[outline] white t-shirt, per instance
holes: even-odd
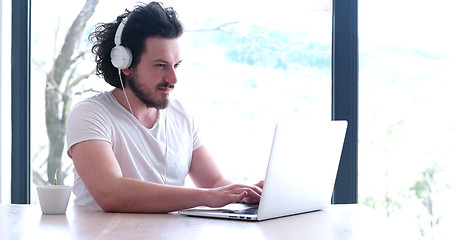
[[[198,133],[199,129],[193,118],[176,99],[171,99],[167,110],[160,110],[158,119],[151,129],[146,128],[128,111],[120,104],[111,92],[104,92],[77,104],[72,110],[67,121],[67,153],[72,158],[71,147],[75,144],[88,140],[102,140],[110,143],[124,177],[132,178],[162,184],[164,176],[168,185],[182,186],[191,166],[192,152],[203,145]],[[73,191],[76,197],[75,205],[98,205],[93,198],[75,169]],[[166,137],[167,139],[167,159],[165,159],[166,151]]]

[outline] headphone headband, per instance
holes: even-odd
[[[114,38],[114,42],[116,46],[117,46],[121,45],[121,41],[122,33],[128,19],[127,18],[126,16],[121,22],[118,27],[116,31],[115,37]]]

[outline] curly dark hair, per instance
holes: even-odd
[[[162,3],[156,2],[138,5],[131,11],[127,10],[117,18],[114,22],[97,24],[94,32],[89,35],[89,39],[94,45],[91,52],[95,54],[96,70],[96,74],[103,77],[107,83],[117,88],[121,88],[120,80],[118,74],[118,69],[112,65],[111,61],[110,52],[115,45],[114,41],[114,37],[117,29],[122,20],[127,16],[128,19],[122,33],[121,42],[122,46],[129,48],[132,53],[133,59],[130,67],[135,67],[141,55],[145,50],[145,40],[150,37],[158,37],[172,39],[179,38],[183,32],[183,26],[179,20],[177,14],[172,7],[164,7]]]

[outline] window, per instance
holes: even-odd
[[[452,24],[455,19],[451,11],[455,6],[452,1],[438,0],[429,2],[404,0],[389,0],[380,2],[366,1],[359,1],[360,76],[359,139],[359,202],[372,207],[400,224],[409,223],[412,231],[420,234],[426,239],[447,239],[451,237],[450,229],[453,222],[454,202],[455,144],[455,116],[452,105],[455,101],[453,93],[455,89],[453,73],[455,62],[455,36]]]
[[[177,10],[186,30],[182,42],[184,60],[178,85],[174,94],[197,115],[205,131],[206,141],[226,175],[236,181],[250,183],[263,178],[267,161],[273,125],[279,116],[297,114],[320,118],[331,119],[331,75],[332,27],[331,2],[326,0],[316,0],[298,4],[293,1],[282,1],[278,4],[266,4],[262,1],[216,1],[165,1],[165,5],[171,5]],[[31,119],[30,154],[34,184],[43,184],[55,175],[56,168],[65,184],[72,184],[72,165],[63,145],[61,132],[63,125],[56,120],[56,138],[50,142],[47,138],[52,117],[60,120],[70,105],[63,104],[69,97],[73,97],[71,105],[97,92],[112,89],[103,80],[93,75],[93,62],[89,52],[81,55],[91,47],[86,38],[97,22],[111,21],[127,7],[133,7],[137,1],[122,1],[118,3],[100,0],[75,46],[72,58],[76,60],[67,70],[60,82],[53,80],[52,62],[59,56],[67,30],[84,5],[84,1],[54,1],[39,5],[39,0],[34,0],[32,5],[31,48]],[[257,171],[253,173],[231,168],[241,164]],[[78,85],[69,89],[66,82],[72,83],[77,79],[83,79]],[[58,167],[54,166],[48,169],[49,158],[56,160]],[[46,10],[49,5],[61,10],[50,13]],[[32,191],[31,203],[37,202]],[[194,6],[204,6],[201,10]]]

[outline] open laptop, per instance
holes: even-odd
[[[259,221],[324,209],[330,205],[339,163],[347,127],[347,121],[342,121],[311,122],[294,120],[288,120],[280,122],[276,125],[260,203],[255,206],[237,203],[230,204],[220,208],[198,207],[180,211],[179,214],[191,216],[224,218],[255,221]]]

